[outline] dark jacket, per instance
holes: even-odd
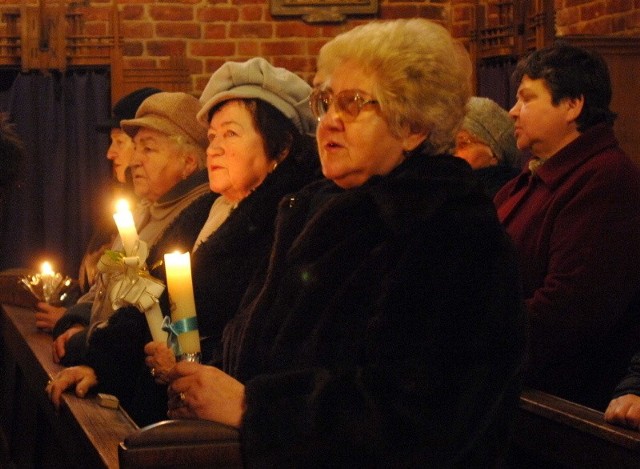
[[[531,344],[526,376],[528,386],[604,411],[617,382],[622,378],[631,357],[638,347],[640,272],[640,170],[621,150],[610,126],[598,125],[588,130],[553,156],[532,177],[529,169],[506,185],[495,197],[498,214],[519,252],[525,299],[531,326]]]
[[[239,203],[226,220],[192,255],[192,275],[203,361],[219,362],[221,355],[220,341],[223,329],[227,322],[236,312],[245,294],[250,298],[254,293],[247,291],[248,284],[262,285],[274,236],[274,223],[278,204],[284,195],[296,191],[309,182],[320,177],[317,156],[313,152],[285,158],[255,191]],[[101,390],[117,395],[134,419],[141,425],[166,418],[166,388],[155,385],[144,363],[144,346],[151,338],[145,319],[135,308],[122,308],[111,317],[108,327],[95,331],[91,339],[88,363],[96,370]],[[216,194],[211,194],[206,198],[195,203],[178,217],[150,252],[151,265],[165,254],[176,249],[191,250],[199,232],[207,218]],[[166,290],[161,299],[161,306],[165,315],[169,314]],[[164,266],[152,270],[153,276],[165,280]]]
[[[474,172],[481,181],[489,197],[493,198],[498,191],[509,181],[520,174],[520,170],[511,166],[504,164],[500,164],[495,166],[490,166],[474,170]]]
[[[249,467],[487,467],[505,445],[510,414],[514,411],[519,390],[518,372],[524,352],[524,319],[515,254],[490,202],[465,161],[449,156],[429,157],[413,156],[385,177],[374,177],[360,187],[342,191],[330,181],[317,182],[281,203],[277,222],[276,239],[265,287],[254,303],[225,329],[225,370],[246,384],[246,410],[241,431],[244,456]]]
[[[637,352],[631,359],[626,376],[618,384],[611,398],[616,398],[628,394],[640,395],[640,352]]]

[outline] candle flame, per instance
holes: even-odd
[[[42,263],[41,268],[41,274],[44,275],[48,275],[50,276],[54,274],[52,266],[48,261],[46,261]]]
[[[125,199],[119,199],[116,203],[116,209],[118,213],[122,212],[129,211],[129,204],[127,200]]]

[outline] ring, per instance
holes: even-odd
[[[151,368],[150,373],[152,377],[155,377],[156,375],[156,370],[155,368]]]

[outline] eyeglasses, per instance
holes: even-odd
[[[311,94],[310,99],[310,106],[313,114],[319,120],[327,113],[331,104],[335,104],[337,111],[341,113],[342,119],[346,122],[351,122],[356,119],[364,106],[374,104],[380,104],[375,100],[366,100],[355,90],[344,90],[335,95],[330,91],[325,89],[315,88]]]

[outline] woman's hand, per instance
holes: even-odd
[[[56,375],[53,380],[49,381],[45,389],[50,399],[58,410],[59,409],[61,394],[68,389],[75,385],[75,394],[79,397],[83,398],[91,388],[98,384],[97,378],[94,370],[87,366],[76,366],[65,368]]]
[[[39,302],[35,305],[37,309],[35,315],[36,327],[45,331],[50,332],[52,331],[57,321],[63,316],[67,309],[68,308],[53,306],[45,302]]]
[[[74,325],[67,330],[63,333],[58,336],[52,343],[52,356],[54,363],[59,363],[66,354],[66,344],[72,336],[86,328],[82,325]]]
[[[640,427],[640,396],[631,394],[627,394],[612,400],[609,404],[604,414],[605,421],[609,423],[623,426],[638,430]]]
[[[170,418],[197,418],[215,421],[238,428],[240,427],[244,410],[244,385],[217,368],[187,361],[177,363],[169,373],[167,377],[171,383],[168,390],[169,398],[169,410],[168,414]]]
[[[161,384],[165,384],[169,383],[167,376],[176,363],[176,359],[171,349],[169,349],[165,343],[156,341],[146,344],[144,350],[146,355],[145,362],[150,369],[151,374],[155,379],[156,383]]]

